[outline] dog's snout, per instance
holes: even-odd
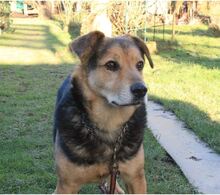
[[[136,98],[143,98],[145,96],[147,92],[147,88],[146,87],[143,83],[139,82],[134,84],[133,84],[130,89],[132,93],[135,97]]]

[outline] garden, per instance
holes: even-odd
[[[0,154],[0,193],[53,193],[56,185],[56,178],[53,151],[52,129],[53,123],[53,115],[57,90],[61,83],[79,61],[69,52],[68,43],[80,35],[82,29],[87,30],[83,26],[86,12],[65,13],[69,8],[71,1],[64,1],[61,7],[54,5],[54,10],[62,10],[62,15],[55,11],[51,17],[16,17],[11,16],[6,4],[0,7],[5,12],[4,19],[0,20],[2,32],[0,36]],[[131,28],[133,23],[122,21],[130,27],[123,29],[132,33],[136,33],[150,43],[156,43],[156,49],[151,53],[155,66],[154,70],[145,65],[144,74],[145,80],[149,87],[149,99],[161,104],[168,110],[172,111],[192,131],[211,148],[219,154],[220,149],[220,39],[218,32],[205,23],[201,22],[193,25],[185,24],[173,26],[172,24],[160,25],[156,26],[157,18],[151,20],[152,26],[147,27],[144,21],[140,25],[146,28],[140,30]],[[172,158],[159,144],[150,129],[146,128],[144,144],[145,148],[145,171],[148,183],[148,193],[185,193],[189,194],[199,192],[188,181],[177,164]],[[99,193],[97,186],[92,184],[84,187],[79,193]],[[36,4],[33,5],[42,10],[47,9],[47,5]],[[79,8],[74,3],[75,9],[84,8],[89,11],[87,2]],[[120,13],[118,16],[111,13],[112,17],[121,18]],[[117,33],[119,24],[112,29]],[[142,21],[143,17],[138,19]]]

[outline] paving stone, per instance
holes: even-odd
[[[162,106],[151,101],[148,101],[147,105],[148,115],[148,126],[158,141],[165,149],[176,162],[179,166],[191,184],[201,193],[220,193],[220,155],[216,153],[211,149],[194,134],[191,130],[187,129],[182,121],[178,120],[176,116],[171,112],[165,110]]]

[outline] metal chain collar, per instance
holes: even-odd
[[[119,151],[121,147],[123,140],[123,138],[128,129],[128,125],[129,124],[125,123],[122,128],[118,137],[114,144],[113,153],[111,161],[109,165],[110,174],[111,176],[110,183],[110,187],[109,187],[107,182],[105,181],[102,182],[99,186],[100,189],[103,194],[113,194],[115,190],[116,183],[116,179],[119,175],[120,173],[118,169],[119,167],[118,165],[117,154]],[[81,117],[81,122],[85,127],[91,135],[96,135],[95,130],[100,130],[98,127],[91,123],[87,116],[83,115]]]
[[[128,128],[128,124],[126,122],[125,124],[121,130],[121,131],[115,143],[113,151],[112,161],[110,165],[110,170],[118,169],[118,167],[117,154],[121,147],[123,140],[124,135],[126,132]]]
[[[121,130],[119,135],[115,143],[113,150],[112,161],[110,162],[110,166],[109,166],[111,178],[110,179],[110,187],[109,187],[107,182],[105,181],[101,183],[99,187],[102,193],[105,194],[114,194],[115,190],[116,182],[117,177],[120,175],[120,171],[118,170],[119,166],[118,165],[117,154],[119,151],[121,147],[123,140],[123,138],[128,129],[128,125],[126,122],[125,124]]]

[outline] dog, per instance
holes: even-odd
[[[154,65],[147,47],[143,41],[137,37],[129,35],[125,35],[113,38],[106,37],[102,32],[97,31],[93,31],[76,39],[69,44],[70,51],[78,56],[80,60],[79,65],[75,67],[73,73],[67,77],[59,89],[57,95],[54,122],[54,147],[56,170],[58,178],[55,193],[70,194],[78,193],[82,185],[90,183],[99,182],[105,178],[109,177],[111,171],[109,167],[112,161],[112,156],[116,154],[115,161],[117,161],[118,169],[120,176],[125,184],[128,193],[136,193],[143,194],[147,192],[147,187],[144,169],[144,156],[143,141],[146,119],[145,96],[147,92],[147,88],[143,80],[143,70],[146,56],[152,69]],[[120,135],[120,146],[114,154],[114,147]],[[115,193],[123,192],[117,183]],[[126,132],[121,133],[126,124]]]

